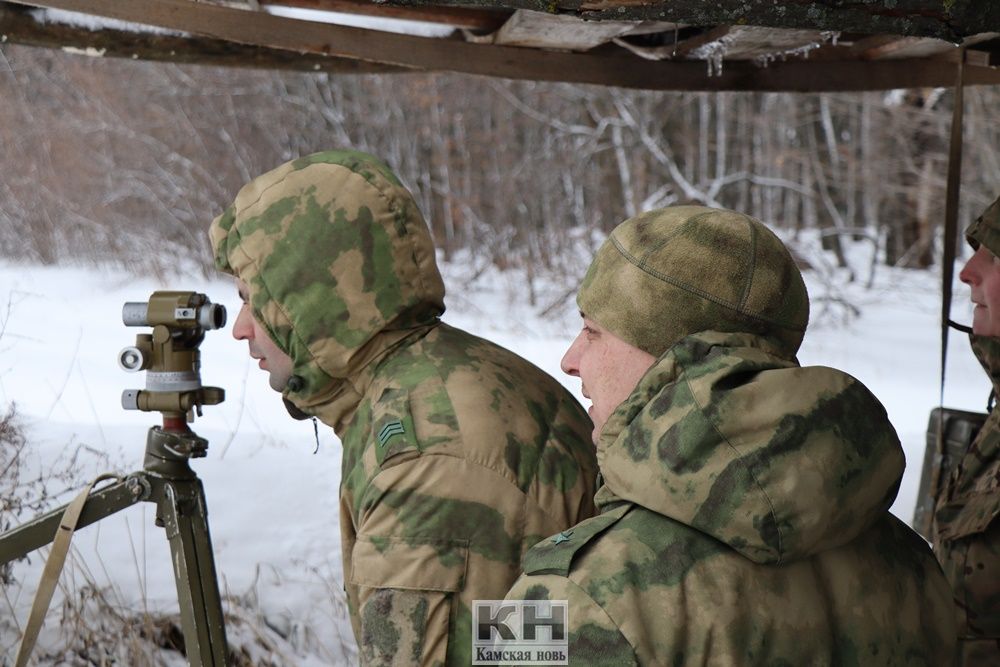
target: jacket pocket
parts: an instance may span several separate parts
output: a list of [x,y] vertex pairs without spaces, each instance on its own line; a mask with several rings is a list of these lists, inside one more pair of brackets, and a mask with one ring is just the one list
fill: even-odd
[[1000,512],[1000,460],[982,472],[977,478],[973,488],[942,506],[936,513],[939,540],[956,540],[984,532]]
[[468,555],[468,542],[399,537],[385,537],[363,534],[358,536],[352,552],[352,569],[350,580],[353,585],[372,588],[387,588],[450,592],[458,592],[464,588]]
[[468,550],[468,542],[360,535],[352,550],[351,586],[357,587],[360,613],[359,659],[363,667],[426,667],[466,663],[461,659],[467,638],[460,642],[452,638],[459,595],[465,584]]

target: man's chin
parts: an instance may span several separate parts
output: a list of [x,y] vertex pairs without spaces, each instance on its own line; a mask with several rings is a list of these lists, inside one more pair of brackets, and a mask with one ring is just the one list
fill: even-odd
[[995,323],[989,318],[989,314],[984,306],[978,306],[974,311],[972,325],[973,334],[978,336],[993,337],[1000,336],[1000,323]]

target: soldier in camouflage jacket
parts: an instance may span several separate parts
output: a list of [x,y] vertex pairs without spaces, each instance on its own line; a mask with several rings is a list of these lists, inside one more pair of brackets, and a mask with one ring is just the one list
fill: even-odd
[[[958,664],[967,667],[1000,665],[1000,521],[996,520],[1000,512],[1000,411],[994,409],[965,455],[953,469],[936,503],[934,522],[934,547],[955,594],[959,637]],[[992,382],[995,390],[1000,389],[1000,244],[1000,198],[967,229],[967,239],[976,252],[960,273],[960,278],[971,286],[975,308],[971,340],[973,350]]]
[[295,160],[255,179],[239,192],[233,205],[213,222],[210,234],[218,268],[237,277],[246,304],[234,327],[234,335],[246,340],[295,415],[314,415],[333,428],[343,442],[340,522],[347,596],[362,665],[465,665],[471,661],[471,600],[501,598],[518,575],[523,555],[534,542],[592,515],[597,468],[590,436],[592,425],[577,402],[556,381],[509,351],[440,322],[444,292],[429,232],[411,195],[385,165],[368,154],[331,150]]
[[526,556],[524,571],[507,598],[568,600],[570,665],[946,665],[953,654],[955,629],[948,585],[925,542],[889,513],[904,468],[903,451],[881,405],[859,381],[830,367],[800,367],[795,359],[808,319],[808,297],[800,274],[782,243],[761,223],[733,211],[687,206],[649,212],[620,224],[597,254],[577,295],[585,327],[563,359],[563,370],[582,378],[585,395],[591,396],[603,484],[597,496],[599,515],[536,545]]

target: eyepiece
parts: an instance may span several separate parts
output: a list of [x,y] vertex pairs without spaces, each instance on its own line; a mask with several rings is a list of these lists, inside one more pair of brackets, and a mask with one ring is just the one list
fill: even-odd
[[119,354],[118,361],[119,366],[124,370],[128,372],[136,372],[146,367],[146,356],[138,347],[132,346],[121,349]]
[[224,306],[219,304],[206,303],[198,309],[198,322],[200,326],[206,330],[220,329],[225,325],[227,318],[226,310]]

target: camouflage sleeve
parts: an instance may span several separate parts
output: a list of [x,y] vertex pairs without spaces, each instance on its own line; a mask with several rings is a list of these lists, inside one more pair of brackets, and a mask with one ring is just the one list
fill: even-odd
[[453,456],[423,455],[385,467],[373,479],[358,500],[358,534],[352,551],[349,593],[356,596],[360,627],[360,656],[363,665],[463,665],[471,663],[471,607],[474,599],[501,599],[519,573],[523,541],[521,533],[525,510],[525,496],[516,486],[490,470]]
[[579,664],[591,667],[625,667],[639,664],[634,649],[615,622],[599,604],[585,591],[569,578],[557,575],[526,575],[519,578],[505,597],[509,600],[566,600],[569,631],[568,659],[570,664]]

